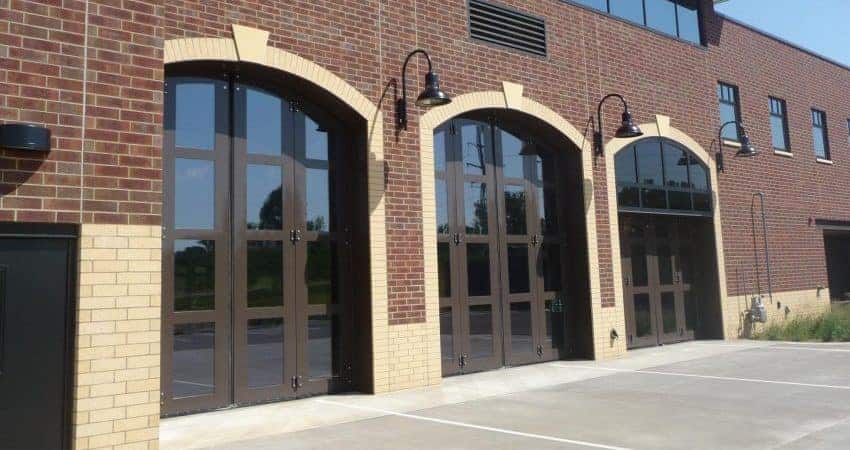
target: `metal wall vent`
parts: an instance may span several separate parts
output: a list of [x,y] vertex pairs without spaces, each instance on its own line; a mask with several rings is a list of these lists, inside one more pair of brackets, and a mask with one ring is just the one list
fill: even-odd
[[478,40],[540,56],[547,56],[545,20],[524,14],[480,0],[469,0],[469,13],[470,33],[472,38]]

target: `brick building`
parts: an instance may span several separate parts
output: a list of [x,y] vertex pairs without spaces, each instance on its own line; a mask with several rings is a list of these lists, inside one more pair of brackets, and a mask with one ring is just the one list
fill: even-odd
[[[617,358],[632,348],[686,340],[746,337],[759,328],[750,299],[761,296],[770,322],[821,312],[850,292],[847,253],[850,224],[850,166],[850,69],[716,13],[712,2],[695,0],[396,1],[0,0],[0,281],[0,373],[2,431],[13,448],[157,448],[159,417],[341,391],[377,393],[440,383],[441,377],[558,358]],[[415,105],[430,63],[451,103],[430,107]],[[614,133],[624,108],[615,96],[604,104],[601,130],[596,119],[598,101],[609,93],[622,95],[640,133]],[[428,52],[411,54],[406,75],[407,125],[398,123],[404,61],[415,48]],[[754,158],[735,158],[748,152],[747,139],[759,150]],[[601,149],[592,138],[597,129],[603,132]]]

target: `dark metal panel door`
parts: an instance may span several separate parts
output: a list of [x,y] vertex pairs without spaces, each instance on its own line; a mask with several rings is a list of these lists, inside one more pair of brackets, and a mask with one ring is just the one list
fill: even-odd
[[69,447],[69,432],[70,403],[68,394],[72,382],[71,343],[74,308],[71,275],[74,260],[73,239],[0,238],[0,447],[9,450],[55,450]]

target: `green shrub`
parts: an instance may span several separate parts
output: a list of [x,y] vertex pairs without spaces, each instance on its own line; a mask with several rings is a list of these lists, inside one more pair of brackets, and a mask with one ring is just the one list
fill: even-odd
[[782,324],[772,324],[767,326],[762,330],[754,335],[754,339],[767,340],[801,341],[844,342],[850,342],[850,305],[834,305],[831,312],[818,316],[797,318]]

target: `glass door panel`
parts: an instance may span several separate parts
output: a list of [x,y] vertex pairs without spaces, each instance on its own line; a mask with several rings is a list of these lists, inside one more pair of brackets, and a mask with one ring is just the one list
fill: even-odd
[[162,328],[163,350],[162,378],[163,410],[165,414],[220,407],[228,405],[231,380],[228,374],[230,311],[228,264],[229,244],[229,199],[230,144],[227,81],[195,77],[170,77],[165,86],[164,138],[163,143],[164,194],[163,225],[164,323]]

